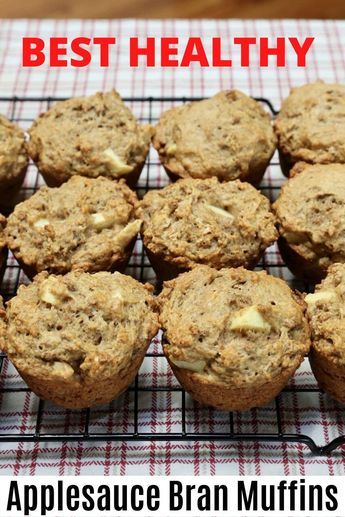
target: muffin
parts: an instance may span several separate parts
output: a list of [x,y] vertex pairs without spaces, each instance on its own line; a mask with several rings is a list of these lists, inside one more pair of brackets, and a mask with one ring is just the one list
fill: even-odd
[[115,91],[104,93],[99,93],[86,97],[80,97],[58,102],[48,111],[40,116],[33,124],[29,132],[30,138],[28,145],[28,151],[49,186],[59,186],[73,175],[80,175],[90,177],[105,176],[112,179],[124,178],[129,185],[135,185],[143,168],[149,148],[151,135],[150,125],[143,126],[139,124],[134,116]]
[[166,283],[158,301],[160,308],[160,323],[164,330],[163,343],[164,352],[179,382],[193,398],[202,404],[224,410],[245,410],[266,404],[280,392],[302,361],[310,346],[310,338],[308,324],[304,314],[304,303],[301,297],[293,292],[283,280],[268,275],[265,271],[253,272],[241,268],[216,270],[206,266],[200,266]]
[[9,216],[5,233],[6,242],[27,275],[31,278],[39,272],[45,270],[51,273],[63,274],[73,270],[80,270],[88,272],[122,270],[128,263],[141,223],[134,215],[137,199],[135,193],[125,184],[124,180],[112,181],[104,177],[88,178],[73,176],[70,180],[58,188],[41,187],[32,197],[17,205],[13,213]]
[[151,308],[153,301],[149,288],[130,277],[117,273],[101,272],[93,274],[81,272],[72,272],[59,277],[42,272],[27,286],[20,286],[17,295],[7,304],[7,339],[5,351],[29,387],[40,397],[67,408],[83,408],[109,402],[121,394],[132,382],[143,360],[148,346],[158,329],[158,318]]
[[25,139],[23,131],[15,124],[11,122],[5,117],[0,114],[0,210],[4,213],[8,213],[15,203],[18,194],[24,179],[28,164],[28,158],[25,146]]
[[321,388],[338,401],[345,403],[345,314],[344,310],[345,302],[345,264],[336,263],[330,266],[326,277],[320,285],[316,286],[315,293],[306,295],[305,300],[308,307],[307,312],[309,317],[312,334],[312,344],[310,356],[310,363],[314,374]]
[[304,163],[297,163],[291,172],[292,177],[285,183],[277,200],[273,205],[277,217],[280,236],[278,243],[283,258],[287,265],[295,275],[315,283],[325,276],[328,267],[335,262],[345,262],[345,164],[312,165]]
[[137,212],[137,217],[143,220],[141,234],[148,257],[159,278],[168,279],[194,267],[198,264],[205,264],[216,268],[244,266],[250,268],[255,266],[265,249],[276,240],[277,234],[268,199],[249,184],[238,180],[221,184],[217,178],[209,179],[187,179],[181,180],[163,189],[148,192],[140,203]]
[[276,140],[269,115],[258,102],[243,93],[236,90],[223,91],[208,99],[179,106],[163,113],[154,131],[153,144],[159,154],[160,160],[172,180],[180,178],[199,178],[203,179],[215,176],[224,181],[239,179],[249,182],[255,185],[259,184],[276,147]]
[[280,112],[277,117],[274,124],[277,137],[282,170],[287,177],[291,168],[298,160],[314,164],[345,163],[345,85],[335,84],[329,84],[319,81],[291,89],[290,95],[283,101]]

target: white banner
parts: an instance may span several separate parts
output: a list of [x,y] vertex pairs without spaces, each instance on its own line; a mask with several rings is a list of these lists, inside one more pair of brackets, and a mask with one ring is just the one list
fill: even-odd
[[258,477],[215,476],[211,477],[195,477],[189,476],[177,478],[171,477],[122,477],[118,476],[102,477],[60,477],[54,476],[17,477],[1,476],[0,481],[0,517],[79,516],[101,516],[188,517],[262,517],[267,515],[293,517],[328,516],[345,517],[345,483],[342,477]]

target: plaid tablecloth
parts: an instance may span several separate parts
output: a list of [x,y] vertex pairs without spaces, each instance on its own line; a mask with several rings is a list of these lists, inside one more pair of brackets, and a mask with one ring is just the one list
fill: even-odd
[[[222,89],[236,87],[256,97],[266,97],[278,110],[282,98],[287,95],[290,87],[320,78],[326,81],[345,82],[345,23],[330,21],[184,21],[180,20],[156,21],[121,20],[117,21],[59,21],[19,20],[1,22],[0,39],[0,98],[15,95],[22,97],[72,96],[115,88],[125,97],[189,97],[208,96]],[[119,474],[123,475],[140,474],[160,475],[193,474],[273,474],[288,475],[345,474],[345,448],[339,448],[329,456],[317,457],[311,455],[308,448],[300,444],[200,442],[119,443],[107,441],[88,443],[81,441],[60,444],[49,442],[30,444],[24,442],[0,444],[0,474]],[[189,36],[201,36],[209,51],[212,37],[221,36],[225,55],[231,52],[234,63],[239,63],[238,51],[231,44],[233,36],[315,36],[315,42],[309,55],[307,68],[296,68],[293,55],[289,54],[287,68],[259,68],[257,55],[249,68],[200,68],[197,64],[188,69],[174,68],[128,68],[129,36],[172,36],[179,35],[181,48]],[[38,36],[47,39],[54,35],[72,37],[81,36],[116,36],[118,40],[108,68],[100,68],[95,60],[87,69],[58,68],[50,69],[46,65],[36,69],[21,67],[21,41],[23,36]],[[290,392],[281,396],[281,412],[283,431],[310,435],[319,445],[345,433],[344,409],[326,396],[312,392],[298,393]],[[139,424],[141,432],[174,432],[180,428],[181,394],[172,390],[160,393],[141,392],[139,402]],[[0,433],[33,432],[38,401],[31,393],[21,392],[2,397],[0,404]],[[128,392],[109,407],[94,409],[90,421],[91,431],[131,432],[133,407],[132,392]],[[196,432],[227,431],[229,416],[207,409],[202,409],[186,398],[186,427]],[[276,432],[275,407],[273,403],[265,408],[234,415],[234,426],[238,432]],[[83,428],[83,413],[68,412],[46,403],[42,425],[47,432],[77,432]],[[172,388],[178,387],[164,359],[148,358],[143,365],[139,379],[140,387],[163,385]],[[47,107],[46,101],[15,103],[3,100],[0,104],[0,111],[18,120],[26,128],[32,118]],[[132,102],[131,107],[141,119],[155,119],[162,110],[174,104],[173,100],[152,103]],[[263,187],[270,197],[275,197],[283,179],[275,158],[265,177]],[[265,260],[270,273],[292,280],[290,275],[282,265],[276,247],[268,249]],[[2,386],[19,387],[21,383],[13,368],[5,361],[1,378]],[[154,187],[168,182],[151,151],[150,182]],[[314,386],[314,381],[306,363],[291,382],[304,387]],[[8,270],[2,289],[5,294],[12,290],[16,278],[14,267]],[[35,168],[31,165],[25,184],[29,195],[38,180]],[[141,249],[138,243],[130,271],[136,277],[140,268],[136,261]],[[152,348],[157,350],[160,344],[154,343]],[[15,266],[14,261],[10,256],[10,265]]]

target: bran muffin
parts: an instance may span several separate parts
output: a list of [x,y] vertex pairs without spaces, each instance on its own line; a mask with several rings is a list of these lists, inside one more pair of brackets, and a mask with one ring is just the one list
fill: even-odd
[[49,275],[45,272],[38,275],[29,286],[20,286],[16,296],[10,300],[7,306],[7,339],[5,351],[29,387],[40,397],[67,408],[82,408],[109,402],[122,393],[132,382],[143,360],[148,346],[158,329],[158,317],[151,308],[153,301],[150,286],[145,286],[128,276],[117,273],[101,272],[93,274],[72,271],[64,276]]
[[149,149],[151,134],[151,128],[147,125],[140,125],[130,110],[126,107],[118,93],[112,91],[105,93],[97,93],[91,96],[74,98],[59,102],[35,121],[29,131],[30,137],[28,144],[28,151],[49,186],[59,186],[73,175],[79,175],[91,177],[105,176],[114,179],[124,178],[129,185],[135,185],[145,162]]
[[239,179],[258,185],[274,152],[276,145],[276,140],[269,115],[258,102],[238,90],[223,91],[208,99],[191,103],[177,107],[163,113],[154,131],[153,144],[159,154],[160,160],[171,179],[175,180],[179,178],[207,178],[215,176],[224,181]]
[[296,162],[301,161],[316,164],[345,163],[345,85],[335,84],[328,84],[318,81],[292,89],[289,96],[283,101],[280,112],[275,120],[274,124],[277,137],[281,164],[284,174],[288,176],[291,168]]
[[224,410],[244,410],[266,404],[280,392],[302,361],[310,346],[309,327],[304,313],[305,307],[302,298],[291,290],[283,280],[268,275],[265,271],[253,272],[242,268],[217,270],[204,266],[200,266],[166,283],[157,303],[160,307],[160,322],[164,331],[163,342],[164,352],[178,380],[190,395],[200,403]]
[[134,214],[137,201],[136,194],[125,184],[124,180],[112,181],[104,177],[92,178],[73,176],[70,180],[58,188],[42,187],[30,198],[17,205],[13,213],[9,216],[5,233],[7,244],[27,275],[31,278],[38,272],[45,270],[51,273],[63,274],[71,270],[81,270],[91,272],[111,270],[123,270],[127,264],[141,224]]
[[28,164],[28,158],[25,146],[25,139],[23,131],[15,124],[11,122],[4,116],[0,114],[0,210],[5,213],[9,212],[15,203],[18,194],[24,179]]
[[336,263],[330,266],[326,277],[320,285],[316,286],[315,293],[306,295],[305,300],[308,306],[307,311],[309,317],[312,334],[312,346],[310,356],[310,363],[314,374],[321,388],[338,401],[345,403],[345,279],[345,264]]
[[290,179],[285,183],[277,200],[273,205],[277,218],[280,237],[278,243],[283,258],[287,265],[295,275],[311,282],[318,282],[326,273],[328,267],[335,262],[345,262],[345,164],[315,164],[297,163],[292,170]]
[[141,234],[148,257],[159,278],[166,280],[194,267],[198,264],[205,264],[216,268],[244,266],[250,268],[255,266],[266,248],[274,242],[278,236],[273,215],[270,211],[270,204],[267,198],[257,191],[252,185],[237,180],[221,184],[217,178],[209,179],[183,179],[163,189],[148,192],[140,203],[136,215],[143,221]]

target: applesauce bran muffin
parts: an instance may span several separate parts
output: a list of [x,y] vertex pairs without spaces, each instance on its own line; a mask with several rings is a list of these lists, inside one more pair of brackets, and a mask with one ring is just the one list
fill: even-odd
[[310,363],[314,374],[321,388],[338,401],[345,403],[345,288],[345,264],[336,263],[330,266],[326,278],[315,288],[315,293],[306,295],[305,300],[308,307],[307,312],[309,317],[312,334],[312,346],[310,356]]
[[48,111],[42,114],[33,124],[29,132],[28,151],[49,186],[57,186],[68,180],[72,175],[79,175],[91,177],[105,176],[114,179],[124,178],[128,184],[135,185],[143,168],[149,148],[151,135],[151,130],[149,126],[140,125],[132,113],[123,102],[118,93],[113,91],[105,93],[99,93],[86,97],[80,97],[58,102]]
[[132,382],[142,362],[148,346],[158,329],[158,318],[151,308],[153,303],[150,287],[142,285],[131,277],[117,273],[100,272],[93,274],[73,271],[64,276],[49,275],[45,272],[38,275],[29,286],[20,286],[17,295],[7,304],[7,339],[5,350],[20,374],[32,390],[40,397],[67,408],[82,408],[109,402],[121,394]]
[[25,139],[23,131],[15,124],[11,122],[4,116],[0,114],[0,209],[6,213],[11,209],[15,201],[24,179],[28,164],[28,157],[25,146]]
[[124,180],[112,181],[106,178],[87,178],[75,176],[58,188],[42,187],[31,197],[18,205],[8,219],[5,235],[9,247],[29,277],[33,277],[37,273],[44,270],[53,273],[63,274],[71,270],[80,270],[92,272],[106,270],[124,269],[128,261],[141,224],[135,217],[134,213],[137,202],[136,194],[125,184]]
[[153,190],[146,194],[137,211],[137,217],[143,220],[141,232],[146,252],[159,278],[168,279],[199,264],[205,264],[216,268],[244,266],[249,268],[255,266],[265,249],[275,241],[278,235],[275,226],[275,221],[268,199],[249,184],[236,180],[232,182],[220,183],[217,178],[203,179],[187,179],[181,180],[161,190]]
[[305,308],[302,298],[293,292],[283,280],[268,275],[265,271],[253,272],[241,268],[216,270],[203,265],[166,283],[158,301],[160,308],[160,322],[164,332],[163,345],[165,354],[179,382],[200,403],[224,410],[244,410],[266,404],[280,392],[302,361],[310,346],[309,328],[304,313]]
[[303,161],[314,164],[345,163],[345,85],[337,84],[328,84],[318,81],[292,89],[289,96],[283,101],[281,109],[274,122],[275,129],[278,140],[278,146],[283,172],[287,175],[294,164],[299,161]]
[[335,262],[345,262],[345,164],[312,165],[303,163],[297,163],[291,172],[291,177],[283,186],[279,197],[273,206],[277,216],[279,233],[280,232],[279,247],[284,260],[293,273],[297,276],[313,282],[319,281],[326,273],[328,267]]
[[153,144],[159,154],[161,162],[172,179],[185,178],[207,178],[215,176],[224,181],[233,180],[238,178],[256,185],[259,184],[276,147],[276,140],[271,123],[270,116],[259,103],[237,90],[223,91],[208,99],[191,103],[177,107],[163,113],[154,131]]

